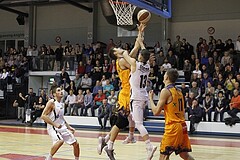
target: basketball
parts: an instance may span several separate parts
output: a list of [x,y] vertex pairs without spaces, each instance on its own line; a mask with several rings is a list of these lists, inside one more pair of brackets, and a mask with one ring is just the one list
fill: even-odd
[[137,18],[140,23],[146,23],[150,20],[151,16],[151,13],[147,10],[143,9],[139,11],[137,15]]

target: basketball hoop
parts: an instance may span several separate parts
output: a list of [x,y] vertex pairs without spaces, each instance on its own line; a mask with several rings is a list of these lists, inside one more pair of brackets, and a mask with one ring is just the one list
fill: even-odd
[[109,0],[109,4],[110,4],[115,14],[117,21],[117,25],[133,25],[133,17],[132,19],[134,11],[136,8],[137,7],[129,3],[121,1],[122,0]]

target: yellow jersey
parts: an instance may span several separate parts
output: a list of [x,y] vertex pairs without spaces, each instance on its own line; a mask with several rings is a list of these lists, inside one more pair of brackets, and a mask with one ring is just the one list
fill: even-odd
[[116,64],[116,66],[119,78],[120,78],[121,84],[121,89],[118,96],[118,100],[119,108],[117,109],[122,109],[122,108],[126,111],[130,111],[130,106],[129,108],[130,102],[130,81],[129,83],[130,75],[130,69],[121,69],[119,65],[119,61],[117,59]]

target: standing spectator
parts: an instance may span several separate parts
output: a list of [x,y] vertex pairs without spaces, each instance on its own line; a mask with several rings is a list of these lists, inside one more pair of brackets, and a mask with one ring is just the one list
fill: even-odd
[[103,99],[106,99],[105,93],[104,95],[102,90],[99,90],[98,93],[94,98],[94,104],[91,108],[92,117],[95,117],[95,110],[99,108],[102,104]]
[[23,123],[24,121],[24,119],[25,115],[24,117],[25,111],[24,113],[25,109],[25,104],[26,100],[22,93],[20,92],[18,97],[17,100],[14,101],[13,106],[14,107],[18,107],[17,117],[17,121],[19,121],[21,118]]
[[93,102],[93,96],[91,92],[90,93],[90,89],[88,89],[87,88],[86,93],[84,97],[84,111],[83,116],[88,116],[87,111],[89,108],[92,108]]
[[189,60],[185,60],[184,62],[183,69],[185,80],[186,82],[190,82],[191,76],[191,64]]
[[160,67],[164,62],[165,57],[166,58],[164,55],[163,51],[161,51],[157,52],[157,54],[155,55],[156,65],[157,63]]
[[59,47],[55,50],[56,60],[56,65],[57,65],[56,69],[57,71],[61,69],[59,68],[63,68],[63,59],[62,61],[63,56],[63,52],[64,50],[61,43],[59,43]]
[[202,118],[202,110],[199,105],[198,102],[199,101],[195,99],[194,101],[193,99],[192,106],[191,105],[189,113],[190,127],[190,133],[192,134],[195,130],[195,126],[194,126],[195,124],[200,122]]
[[181,40],[180,42],[180,37],[178,34],[176,37],[176,40],[173,45],[174,53],[175,55],[179,56],[180,54],[181,47],[183,43],[182,42]]
[[206,113],[208,116],[208,122],[211,122],[211,114],[214,108],[212,107],[214,107],[214,103],[213,98],[209,95],[211,94],[206,94],[204,99],[203,102],[203,121],[206,121]]
[[172,53],[174,52],[170,50],[167,55],[166,58],[167,56],[168,61],[171,65],[172,68],[177,68],[177,61],[176,56]]
[[85,73],[85,66],[84,66],[82,61],[80,61],[77,69],[77,74],[80,74],[78,75],[83,76]]
[[236,46],[235,49],[238,54],[240,53],[240,35],[239,35],[236,42]]
[[[112,110],[111,106],[107,103],[107,99],[103,99],[102,101],[102,105],[99,107],[98,114],[98,120],[102,130],[103,128],[105,131],[107,121],[110,116],[111,118]],[[102,125],[102,118],[104,118],[104,122]]]
[[77,91],[80,87],[81,79],[81,78],[79,74],[76,74],[74,79],[73,82],[75,85]]
[[112,38],[108,40],[110,41],[109,42],[107,46],[107,50],[106,50],[108,54],[111,48],[116,46],[114,43],[113,39]]
[[64,87],[66,87],[66,84],[70,84],[70,79],[69,74],[64,70],[66,69],[62,68],[60,76],[60,84],[58,85],[62,85],[63,83]]
[[220,114],[220,121],[223,122],[224,112],[226,111],[227,105],[227,101],[223,95],[223,92],[221,91],[219,91],[217,95],[217,97],[214,102],[215,109],[214,116],[214,120],[216,123],[218,114]]

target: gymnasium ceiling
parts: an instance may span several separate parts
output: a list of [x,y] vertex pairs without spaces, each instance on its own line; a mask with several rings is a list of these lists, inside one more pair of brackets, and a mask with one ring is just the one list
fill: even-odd
[[[67,1],[65,0],[0,0],[0,5],[5,6],[9,6],[7,7],[13,6],[11,7],[17,6],[21,6],[38,5],[47,5],[56,4],[67,3]],[[96,0],[68,0],[74,2],[81,4],[82,3],[91,3],[95,1],[98,1]]]

